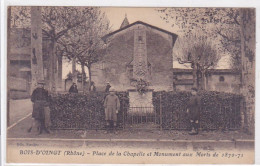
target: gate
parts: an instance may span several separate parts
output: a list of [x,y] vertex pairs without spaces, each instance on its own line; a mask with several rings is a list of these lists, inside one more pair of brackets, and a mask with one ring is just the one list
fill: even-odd
[[154,107],[125,107],[124,111],[122,112],[124,113],[123,117],[124,122],[123,123],[123,128],[139,129],[155,129],[160,128],[160,116]]

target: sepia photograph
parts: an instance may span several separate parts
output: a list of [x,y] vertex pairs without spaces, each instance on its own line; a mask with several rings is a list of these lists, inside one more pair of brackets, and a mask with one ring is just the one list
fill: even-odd
[[255,94],[256,8],[214,7],[115,7],[81,6],[7,6],[7,56],[7,75],[3,77],[7,80],[6,115],[6,163],[77,164],[255,164]]

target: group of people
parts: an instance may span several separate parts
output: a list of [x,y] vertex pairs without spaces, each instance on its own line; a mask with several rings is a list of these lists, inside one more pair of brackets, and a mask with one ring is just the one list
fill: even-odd
[[[46,116],[46,109],[49,110],[49,97],[48,92],[44,87],[44,82],[45,81],[41,80],[39,81],[38,82],[38,86],[33,92],[31,98],[32,103],[33,101],[33,108],[32,117],[34,121],[32,125],[28,130],[30,133],[32,129],[36,123],[38,131],[38,134],[40,134],[44,131],[47,133],[51,133],[46,125],[46,118],[50,118]],[[114,130],[117,126],[117,115],[120,109],[120,101],[116,93],[115,89],[111,88],[111,86],[108,82],[106,86],[105,92],[109,92],[109,94],[105,97],[104,102],[105,113],[106,127],[108,130],[112,129]],[[199,128],[199,124],[201,104],[201,100],[199,96],[197,94],[197,88],[192,88],[192,92],[191,90],[192,95],[188,103],[187,104],[187,112],[189,117],[191,128],[191,132],[190,130],[189,134],[194,135],[198,134]],[[70,93],[78,93],[77,87],[75,83],[73,83],[73,84],[69,90]]]
[[[78,93],[78,90],[77,85],[74,81],[69,90],[69,93]],[[94,91],[95,92],[96,91],[96,87],[94,82],[92,82],[90,87],[90,91]]]

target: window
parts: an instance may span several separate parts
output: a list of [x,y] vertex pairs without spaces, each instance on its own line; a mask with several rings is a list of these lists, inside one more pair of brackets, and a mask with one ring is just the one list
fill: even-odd
[[225,80],[224,76],[220,76],[219,78],[219,82],[224,82]]

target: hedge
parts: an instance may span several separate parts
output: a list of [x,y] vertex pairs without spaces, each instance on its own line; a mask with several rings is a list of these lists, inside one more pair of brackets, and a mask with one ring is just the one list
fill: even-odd
[[[100,129],[104,128],[105,124],[105,118],[104,109],[103,105],[105,97],[108,93],[100,92],[93,92],[86,94],[58,94],[52,95],[50,104],[52,128],[59,129]],[[118,122],[120,126],[122,126],[123,116],[123,111],[125,111],[122,106],[129,103],[128,96],[127,92],[116,92],[119,97],[121,105],[121,109],[118,115]]]
[[[240,102],[242,98],[242,96],[235,94],[221,92],[209,91],[202,91],[197,95],[201,96],[201,101],[202,105],[201,108],[200,127],[205,130],[214,129],[236,129],[240,128],[241,122],[240,106]],[[153,92],[153,103],[155,107],[157,113],[159,116],[160,106],[161,101],[162,115],[162,127],[165,129],[190,129],[190,125],[188,117],[186,111],[186,104],[189,100],[191,93],[189,92]]]
[[[51,115],[52,127],[56,129],[103,129],[105,125],[105,117],[103,103],[104,103],[104,99],[107,93],[101,92],[94,92],[86,94],[60,94],[52,95],[50,106],[51,110]],[[202,101],[202,105],[200,127],[203,129],[219,129],[221,128],[236,129],[240,128],[241,122],[240,103],[242,96],[230,93],[216,92],[204,92],[199,93]],[[160,114],[160,104],[161,102],[162,114],[162,125],[163,129],[190,129],[189,120],[186,111],[186,104],[191,96],[190,92],[153,92],[153,103],[158,118]],[[122,116],[127,114],[127,108],[129,105],[129,98],[127,92],[116,92],[120,99],[121,107],[118,116],[118,123],[119,127],[123,127],[123,121],[126,117]]]

